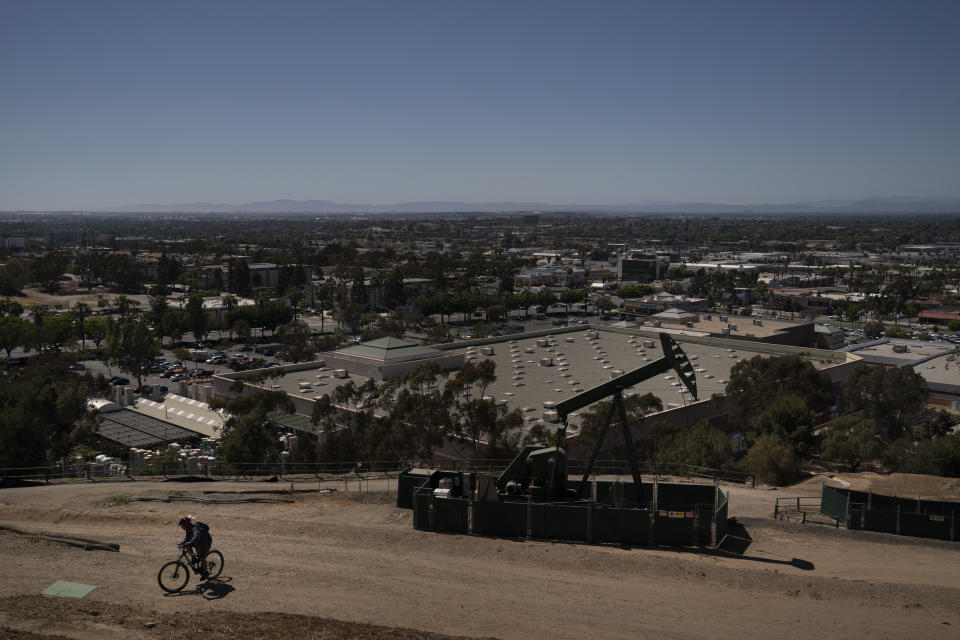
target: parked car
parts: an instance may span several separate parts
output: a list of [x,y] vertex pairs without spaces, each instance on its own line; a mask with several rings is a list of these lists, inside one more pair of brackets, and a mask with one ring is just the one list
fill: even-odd
[[15,366],[26,366],[26,358],[22,357],[6,357],[5,362],[6,366],[10,367]]
[[88,368],[82,363],[77,363],[71,364],[68,368],[73,371],[84,371]]
[[113,386],[125,386],[130,384],[129,379],[122,377],[116,376],[109,379],[109,384]]
[[134,388],[134,392],[138,394],[153,394],[153,387],[150,385],[142,385],[144,386]]
[[237,349],[238,351],[242,352],[246,352],[253,351],[253,347],[250,345],[243,345]]

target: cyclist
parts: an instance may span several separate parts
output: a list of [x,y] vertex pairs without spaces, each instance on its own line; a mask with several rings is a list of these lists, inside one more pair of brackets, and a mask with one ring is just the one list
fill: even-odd
[[181,548],[190,548],[197,556],[199,560],[201,578],[205,580],[208,578],[206,556],[212,545],[212,538],[209,532],[209,527],[205,524],[194,519],[190,514],[181,518],[178,524],[185,532],[185,539],[177,546]]

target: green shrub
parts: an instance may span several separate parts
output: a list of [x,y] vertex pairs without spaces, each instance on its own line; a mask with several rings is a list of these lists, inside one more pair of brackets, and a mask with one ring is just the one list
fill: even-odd
[[759,437],[749,450],[742,463],[743,468],[748,472],[754,474],[757,480],[763,483],[781,486],[795,482],[800,476],[800,469],[799,460],[791,444],[772,434],[768,434]]
[[941,438],[936,438],[923,442],[903,457],[897,470],[909,473],[927,474],[951,477],[960,477],[960,433]]
[[125,506],[130,503],[130,497],[123,495],[117,495],[108,498],[104,501],[104,505],[108,507],[112,507]]

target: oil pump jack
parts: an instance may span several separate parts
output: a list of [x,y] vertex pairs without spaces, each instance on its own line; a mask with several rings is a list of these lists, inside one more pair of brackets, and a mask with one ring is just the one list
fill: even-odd
[[[533,445],[525,447],[498,478],[496,483],[498,492],[503,500],[525,496],[539,500],[579,500],[584,498],[589,479],[610,426],[615,416],[619,419],[638,504],[642,502],[641,478],[625,407],[623,393],[626,389],[672,369],[676,372],[678,379],[696,400],[697,390],[693,366],[679,345],[667,333],[660,333],[660,340],[663,352],[663,357],[560,402],[554,407],[561,422],[556,446],[544,447]],[[567,488],[567,459],[564,447],[568,418],[571,413],[610,396],[613,400],[579,485],[579,492]]]

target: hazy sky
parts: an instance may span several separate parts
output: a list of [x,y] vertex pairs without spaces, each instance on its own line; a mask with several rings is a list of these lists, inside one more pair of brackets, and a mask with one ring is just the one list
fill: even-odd
[[960,1],[657,1],[416,1],[97,1],[3,0],[0,4],[0,209],[72,209],[140,203],[241,202],[287,198],[377,204],[421,200],[516,201],[613,204],[658,200],[752,203],[894,195],[960,196]]

